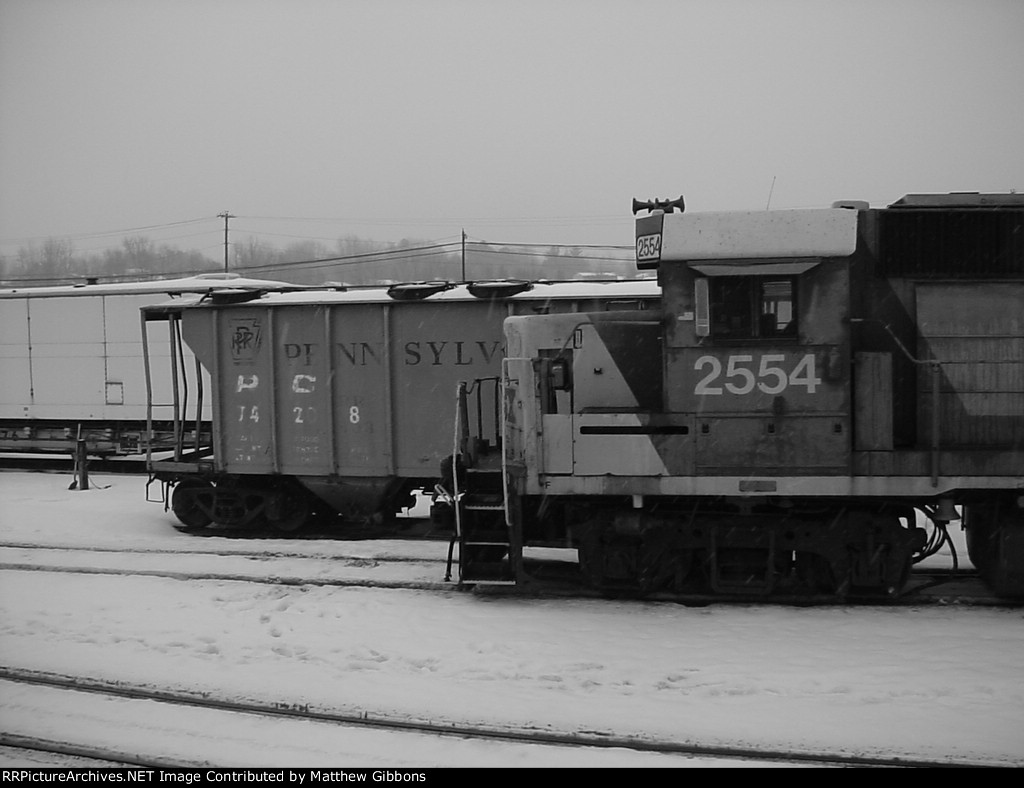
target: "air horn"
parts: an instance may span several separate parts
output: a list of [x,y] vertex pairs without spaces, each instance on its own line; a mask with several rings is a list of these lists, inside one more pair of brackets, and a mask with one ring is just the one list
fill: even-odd
[[673,213],[677,207],[680,213],[685,211],[684,199],[682,195],[678,199],[672,200],[667,199],[663,200],[653,199],[655,200],[640,201],[635,198],[632,199],[632,212],[635,216],[639,211],[644,210],[652,211],[657,210],[661,210],[667,213]]

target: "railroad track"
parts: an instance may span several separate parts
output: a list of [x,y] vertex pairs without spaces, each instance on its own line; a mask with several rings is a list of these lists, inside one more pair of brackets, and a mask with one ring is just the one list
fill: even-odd
[[335,559],[357,561],[373,560],[386,562],[445,563],[445,556],[434,557],[391,555],[316,555],[301,551],[237,549],[228,548],[195,550],[176,548],[127,547],[123,548],[94,546],[41,544],[26,542],[0,541],[0,549],[31,550],[56,553],[60,552],[89,554],[190,556],[229,557],[243,557],[264,559],[271,558],[310,559]]
[[[880,767],[991,767],[1005,764],[954,758],[935,759],[906,756],[880,756],[767,748],[754,745],[726,745],[624,736],[602,731],[558,732],[519,727],[499,727],[403,718],[365,711],[343,711],[284,702],[264,703],[248,700],[225,698],[173,689],[165,689],[58,674],[0,665],[0,681],[103,696],[109,698],[152,701],[156,703],[279,719],[286,719],[402,734],[423,734],[456,739],[587,749],[617,749],[674,756],[751,761],[761,763]],[[0,735],[0,745],[92,758],[138,766],[161,768],[188,766],[213,766],[208,763],[169,763],[168,759],[128,753],[115,747],[101,747],[49,740],[8,732]]]
[[[20,543],[2,543],[0,547],[0,569],[24,571],[162,578],[201,581],[233,581],[271,585],[302,586],[366,587],[392,589],[450,590],[454,583],[444,581],[444,556],[433,558],[419,558],[408,556],[337,556],[282,552],[262,553],[240,550],[194,551],[181,552],[159,549],[115,549],[37,546]],[[181,563],[190,561],[202,561],[203,568],[185,568]],[[293,573],[296,560],[309,568],[302,574]]]
[[[0,453],[0,470],[10,470],[40,472],[58,472],[73,473],[75,469],[75,460],[71,454],[55,454],[21,455]],[[87,468],[89,474],[125,474],[146,475],[146,460],[138,458],[94,458],[90,457]]]
[[[9,762],[18,756],[31,761],[31,765],[23,768],[123,768],[171,769],[201,768],[210,764],[175,761],[149,756],[144,756],[115,747],[88,746],[55,740],[0,732],[0,763]],[[60,756],[58,764],[46,756]]]
[[[112,548],[44,545],[22,542],[0,542],[0,569],[30,571],[167,578],[176,580],[231,581],[290,586],[366,587],[386,589],[450,591],[457,587],[457,580],[445,580],[447,553],[441,549],[436,556],[386,555],[365,551],[361,554],[314,554],[285,550],[255,551],[251,549],[181,550],[166,548]],[[941,605],[1017,606],[1021,603],[993,598],[974,570],[917,570],[900,598],[880,600],[854,600],[847,604],[906,606],[930,604]],[[514,594],[519,596],[596,598],[604,595],[581,584],[577,565],[571,562],[532,559],[526,562],[531,579],[518,589],[486,589],[486,593]],[[656,593],[644,597],[649,600],[698,605],[737,603],[805,605],[842,603],[833,596],[766,597],[755,595],[729,597]],[[210,568],[189,569],[174,565],[175,559],[205,561]],[[295,561],[309,566],[308,571],[296,573]]]

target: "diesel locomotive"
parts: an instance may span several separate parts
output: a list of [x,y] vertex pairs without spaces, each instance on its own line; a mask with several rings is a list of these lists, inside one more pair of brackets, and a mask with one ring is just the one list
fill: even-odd
[[485,440],[473,426],[477,404],[459,387],[453,454],[441,485],[452,505],[459,545],[459,581],[465,585],[525,583],[524,546],[557,544],[577,548],[581,572],[594,587],[613,593],[645,594],[664,589],[683,594],[738,596],[809,595],[840,599],[896,597],[905,588],[912,565],[931,550],[952,522],[964,527],[971,561],[996,594],[1024,596],[1024,194],[910,194],[881,209],[854,200],[819,209],[715,213],[686,213],[680,200],[634,202],[637,268],[657,271],[661,310],[512,316],[507,319],[499,395],[500,441]]

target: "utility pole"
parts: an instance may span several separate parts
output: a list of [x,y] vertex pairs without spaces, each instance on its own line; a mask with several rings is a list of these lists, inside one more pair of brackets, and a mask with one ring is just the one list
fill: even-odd
[[461,265],[461,281],[466,283],[466,234],[463,228],[462,233],[462,242]]
[[228,261],[229,259],[228,224],[228,220],[235,217],[226,211],[217,216],[224,219],[224,272],[227,273],[229,265]]

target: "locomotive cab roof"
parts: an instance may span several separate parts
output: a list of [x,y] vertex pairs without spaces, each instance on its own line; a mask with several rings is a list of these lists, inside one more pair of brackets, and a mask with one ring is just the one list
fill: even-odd
[[1006,193],[953,192],[945,194],[933,194],[927,193],[907,194],[887,207],[897,209],[909,208],[916,209],[951,209],[1024,208],[1024,194],[1018,194],[1014,192]]

